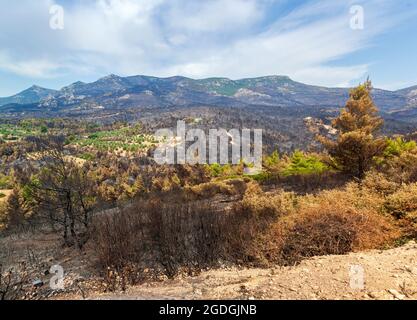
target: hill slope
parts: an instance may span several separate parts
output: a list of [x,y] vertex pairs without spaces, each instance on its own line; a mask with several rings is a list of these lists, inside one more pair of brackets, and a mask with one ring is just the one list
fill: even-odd
[[0,106],[10,104],[21,104],[23,105],[28,104],[37,103],[48,97],[54,96],[57,92],[57,91],[40,87],[35,85],[13,96],[4,98],[0,98]]
[[[161,78],[145,76],[120,77],[115,75],[110,75],[91,83],[77,82],[57,91],[34,87],[8,98],[0,98],[0,111],[21,112],[25,109],[56,112],[76,110],[103,109],[111,110],[146,107],[159,108],[200,105],[230,107],[257,105],[274,107],[279,106],[283,107],[304,106],[339,107],[343,105],[348,97],[349,89],[345,88],[329,88],[304,84],[292,80],[285,76],[273,76],[236,80],[224,78],[213,78],[198,80],[182,77]],[[412,88],[402,90],[390,91],[375,89],[374,94],[375,101],[382,111],[390,112],[416,106],[417,92]]]
[[[303,261],[299,266],[267,269],[243,269],[229,268],[204,272],[200,275],[192,278],[182,278],[130,288],[125,295],[93,295],[90,299],[116,300],[125,299],[136,300],[159,299],[180,300],[184,299],[197,300],[235,299],[240,300],[254,299],[293,300],[317,299],[346,300],[402,300],[417,299],[417,246],[413,241],[405,246],[385,251],[376,250],[340,256],[325,256]],[[350,267],[354,265],[360,265],[364,270],[364,285],[363,289],[350,288]]]

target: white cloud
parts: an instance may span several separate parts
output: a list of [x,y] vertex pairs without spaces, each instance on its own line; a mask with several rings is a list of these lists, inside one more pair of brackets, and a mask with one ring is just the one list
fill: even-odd
[[34,78],[53,78],[59,75],[57,72],[60,66],[59,65],[42,58],[38,59],[18,61],[12,59],[6,54],[0,52],[0,69],[1,69],[23,76],[28,76]]
[[[49,7],[55,2],[51,0],[22,0],[13,2],[0,0],[1,7],[9,9],[0,11],[0,29],[7,31],[0,34],[0,69],[32,78],[91,75],[103,75],[108,73],[129,74],[147,74],[159,76],[183,75],[195,77],[224,76],[235,78],[276,74],[286,74],[300,81],[326,85],[344,85],[352,83],[367,73],[368,64],[338,65],[337,60],[371,45],[374,38],[405,18],[404,13],[395,12],[396,0],[371,0],[354,2],[365,5],[366,22],[364,31],[354,31],[349,28],[350,15],[349,9],[351,1],[309,1],[284,16],[271,10],[279,7],[280,0],[215,0],[205,1],[183,0],[108,0],[76,1],[64,6],[65,12],[65,29],[61,31],[49,29]],[[407,15],[416,14],[410,10]]]
[[169,27],[173,29],[189,33],[210,32],[229,32],[238,28],[248,29],[254,23],[258,21],[262,18],[262,14],[265,7],[265,1],[247,0],[222,0],[200,1],[188,1],[181,0],[177,1],[171,1],[165,16]]

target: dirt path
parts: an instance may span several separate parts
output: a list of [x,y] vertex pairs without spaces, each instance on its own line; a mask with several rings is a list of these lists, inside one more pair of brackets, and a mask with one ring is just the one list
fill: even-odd
[[[90,297],[90,299],[234,299],[417,299],[417,243],[411,242],[405,246],[385,251],[371,251],[363,253],[354,253],[343,256],[331,256],[319,257],[308,260],[295,267],[291,267],[267,269],[228,269],[207,271],[196,277],[181,278],[160,283],[150,283],[129,289],[126,294],[116,295],[101,295]],[[363,287],[361,290],[361,268],[363,268]],[[352,271],[357,275],[349,277]],[[357,266],[353,271],[350,266]]]

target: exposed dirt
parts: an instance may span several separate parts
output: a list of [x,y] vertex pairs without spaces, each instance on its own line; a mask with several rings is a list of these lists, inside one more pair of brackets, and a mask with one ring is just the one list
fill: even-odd
[[[13,261],[31,261],[41,272],[37,276],[45,282],[45,294],[40,293],[34,297],[40,299],[48,298],[59,299],[130,299],[136,300],[159,299],[189,299],[193,300],[206,299],[353,299],[417,299],[417,243],[411,242],[401,247],[383,251],[376,250],[340,256],[326,256],[309,259],[294,267],[278,267],[266,269],[227,267],[221,269],[205,271],[194,277],[180,276],[175,279],[156,282],[147,282],[139,286],[129,288],[125,293],[102,294],[99,289],[100,285],[91,291],[83,292],[77,289],[77,281],[97,283],[97,278],[93,271],[92,255],[88,253],[66,248],[59,245],[59,236],[50,234],[39,236],[28,234],[17,237],[8,237],[0,240],[0,261],[7,267]],[[64,266],[66,276],[65,280],[66,290],[59,292],[50,292],[48,285],[51,276],[43,273],[55,264]],[[352,271],[363,269],[363,288],[361,288],[361,274],[351,277],[351,266],[358,266]]]
[[[351,254],[343,256],[331,256],[317,257],[303,262],[295,267],[278,267],[270,269],[239,269],[235,268],[207,271],[195,277],[187,277],[155,283],[149,283],[131,288],[124,294],[93,295],[88,299],[239,299],[373,299],[417,299],[417,245],[414,241],[402,247],[384,251],[373,251]],[[360,268],[363,268],[363,289],[361,285]],[[355,275],[359,270],[359,275],[351,277],[352,270]],[[354,270],[350,268],[355,265]]]

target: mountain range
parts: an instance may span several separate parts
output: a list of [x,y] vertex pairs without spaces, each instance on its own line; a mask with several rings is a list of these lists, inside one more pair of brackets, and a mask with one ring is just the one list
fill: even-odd
[[[276,107],[304,107],[339,108],[345,104],[349,94],[349,88],[331,88],[309,85],[294,81],[286,76],[270,76],[237,80],[233,80],[226,78],[212,78],[197,80],[179,76],[167,78],[160,78],[141,75],[137,76],[121,77],[114,75],[110,75],[91,83],[77,82],[58,90],[53,90],[34,86],[13,96],[0,99],[0,114],[12,114],[16,115],[29,113],[33,115],[46,114],[59,115],[63,113],[67,115],[93,112],[98,114],[101,110],[110,111],[140,108],[160,108],[197,106],[224,107],[244,107],[253,106]],[[417,120],[417,86],[395,91],[374,89],[373,94],[376,103],[382,112],[404,121]]]

